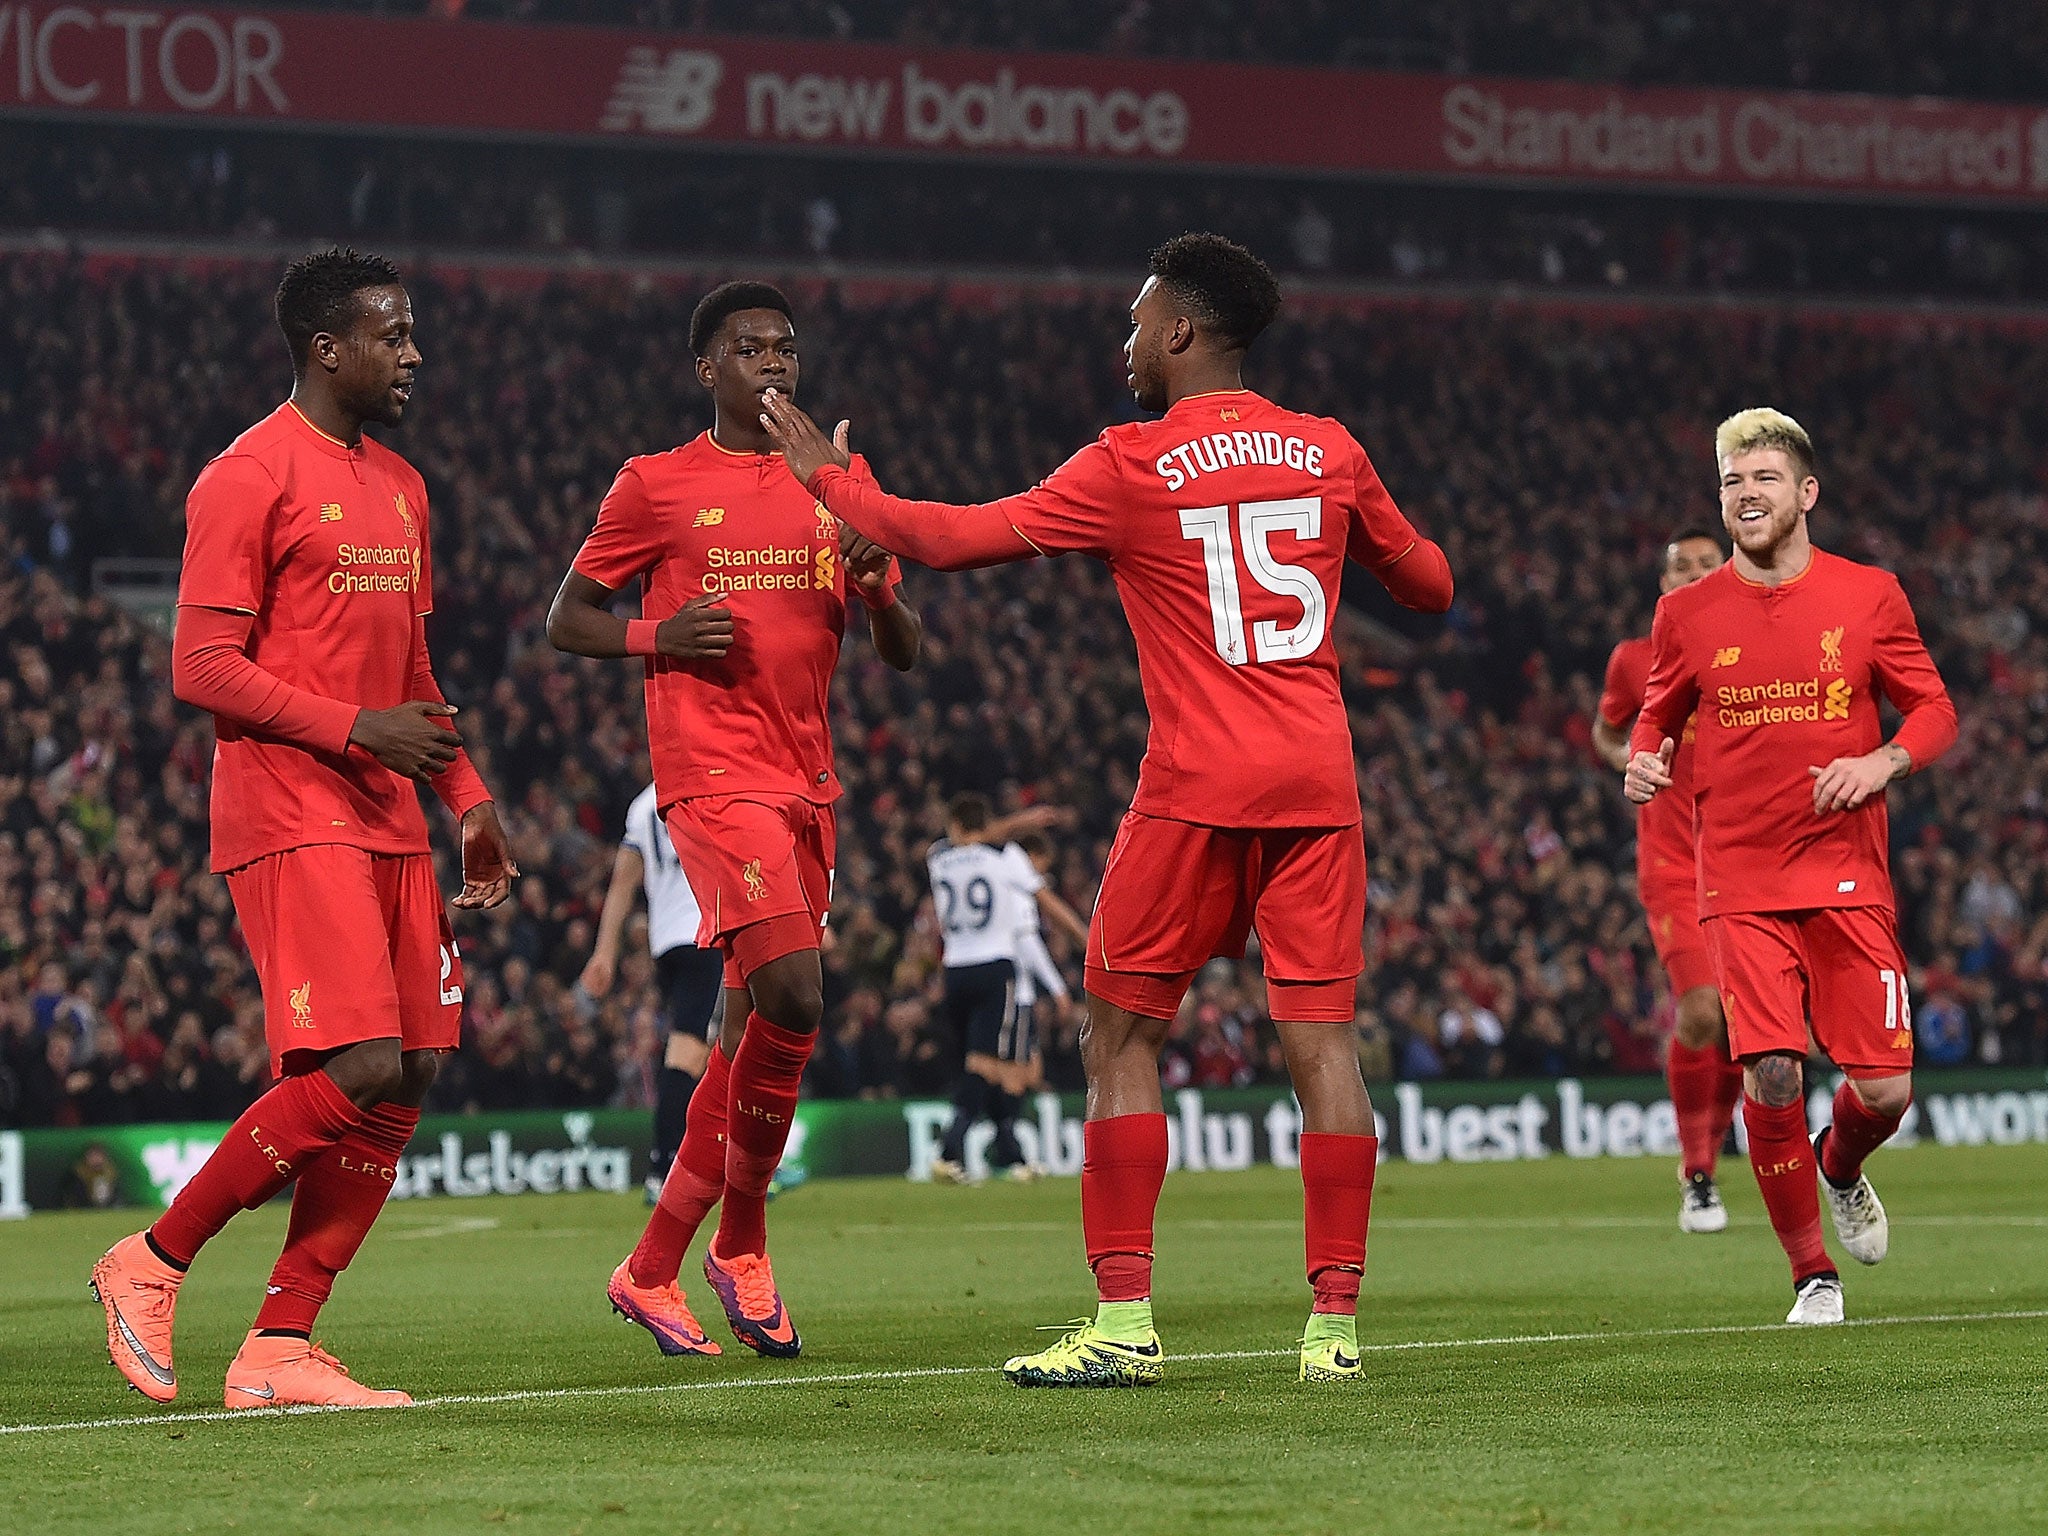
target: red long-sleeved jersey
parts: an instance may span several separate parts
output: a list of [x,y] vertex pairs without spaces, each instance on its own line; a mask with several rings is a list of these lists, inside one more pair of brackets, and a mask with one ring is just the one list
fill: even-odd
[[1132,628],[1152,728],[1132,809],[1149,816],[1223,827],[1338,827],[1360,819],[1352,746],[1329,626],[1347,557],[1371,570],[1399,602],[1439,613],[1453,600],[1451,573],[1439,546],[1421,537],[1395,505],[1363,450],[1339,422],[1288,411],[1246,389],[1185,397],[1157,421],[1112,427],[1030,492],[968,507],[890,497],[871,482],[829,465],[812,475],[811,489],[833,513],[886,548],[940,568],[960,568],[1076,551],[1108,563]]
[[1653,625],[1651,674],[1630,743],[1632,751],[1655,751],[1666,736],[1676,739],[1695,710],[1694,773],[1701,915],[1892,905],[1885,796],[1879,793],[1854,812],[1815,812],[1812,771],[1840,757],[1868,754],[1883,742],[1877,695],[1881,691],[1905,717],[1894,739],[1922,769],[1955,742],[1957,716],[1897,579],[1885,571],[1816,550],[1805,573],[1773,588],[1747,580],[1731,564],[1661,599]]

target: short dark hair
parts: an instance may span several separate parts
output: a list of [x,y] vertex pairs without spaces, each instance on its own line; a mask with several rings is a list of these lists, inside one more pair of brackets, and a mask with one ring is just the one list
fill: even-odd
[[722,284],[704,296],[693,311],[689,331],[689,343],[694,357],[707,356],[713,338],[727,319],[734,314],[748,310],[765,309],[779,312],[794,325],[794,315],[789,301],[779,289],[765,282],[742,280]]
[[1228,349],[1243,351],[1276,317],[1281,304],[1281,291],[1269,268],[1248,250],[1225,237],[1211,233],[1186,233],[1166,242],[1151,252],[1148,270],[1203,322]]
[[1050,840],[1040,831],[1027,831],[1016,839],[1017,846],[1028,856],[1035,858],[1043,857],[1050,859],[1053,851]]
[[1659,549],[1657,563],[1660,574],[1668,564],[1671,550],[1682,543],[1698,540],[1714,543],[1719,550],[1721,543],[1720,536],[1701,527],[1689,527],[1672,534]]
[[969,791],[955,795],[948,805],[948,822],[965,832],[974,833],[982,831],[992,819],[992,806],[987,797],[981,793]]
[[287,267],[275,295],[275,315],[291,354],[295,373],[301,368],[313,337],[322,332],[337,334],[345,330],[356,315],[356,295],[368,288],[403,285],[398,267],[383,257],[358,252],[351,247],[333,247],[301,256]]

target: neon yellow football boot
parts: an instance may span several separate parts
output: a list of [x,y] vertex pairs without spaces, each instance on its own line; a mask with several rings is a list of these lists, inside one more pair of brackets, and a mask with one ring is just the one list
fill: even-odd
[[1135,1342],[1109,1337],[1093,1320],[1075,1320],[1057,1342],[1041,1352],[1010,1358],[1002,1368],[1008,1380],[1022,1387],[1138,1387],[1157,1384],[1163,1376],[1163,1350],[1157,1335],[1149,1326]]
[[1304,1383],[1326,1384],[1352,1380],[1361,1376],[1361,1356],[1356,1341],[1355,1317],[1317,1312],[1311,1316],[1301,1344],[1299,1380]]

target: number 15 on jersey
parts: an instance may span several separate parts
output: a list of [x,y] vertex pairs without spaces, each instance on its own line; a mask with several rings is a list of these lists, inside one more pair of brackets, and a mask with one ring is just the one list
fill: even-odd
[[[1327,599],[1322,585],[1309,569],[1275,559],[1268,542],[1274,532],[1285,532],[1304,542],[1322,537],[1322,499],[1311,497],[1180,510],[1183,539],[1200,541],[1206,570],[1216,652],[1231,666],[1299,658],[1315,653],[1327,630]],[[1286,627],[1274,620],[1256,620],[1251,626],[1249,650],[1235,555],[1241,549],[1245,567],[1260,589],[1301,603],[1300,620]]]

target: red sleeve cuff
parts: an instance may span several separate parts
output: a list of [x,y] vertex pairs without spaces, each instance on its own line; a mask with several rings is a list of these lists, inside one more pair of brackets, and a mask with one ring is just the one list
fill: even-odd
[[458,821],[477,805],[490,801],[492,797],[466,752],[458,752],[456,759],[440,774],[431,779],[437,797]]
[[1916,709],[1904,719],[1891,742],[1908,752],[1915,772],[1928,766],[1946,752],[1957,740],[1958,728],[1953,708],[1936,704]]
[[279,725],[285,724],[285,714],[302,710],[305,717],[302,739],[308,740],[322,750],[339,756],[347,752],[353,727],[360,712],[358,705],[302,692],[279,717]]

